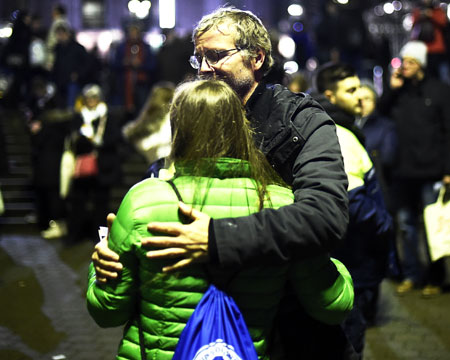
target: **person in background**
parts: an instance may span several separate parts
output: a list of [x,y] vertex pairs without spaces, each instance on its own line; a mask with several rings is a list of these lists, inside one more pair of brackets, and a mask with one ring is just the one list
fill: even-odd
[[446,185],[450,184],[450,103],[450,90],[449,86],[435,78],[427,75],[427,45],[420,41],[410,41],[403,46],[400,52],[403,65],[392,73],[390,85],[383,93],[377,105],[380,113],[392,119],[396,125],[398,137],[398,155],[393,167],[393,190],[397,222],[400,232],[398,239],[403,280],[396,289],[398,295],[403,295],[418,287],[426,286],[421,290],[424,297],[432,297],[441,293],[441,285],[445,274],[442,260],[431,264],[428,258],[423,265],[419,252],[421,237],[419,237],[424,206],[436,202],[438,192],[434,186],[440,182]]
[[169,82],[160,82],[154,86],[145,104],[138,117],[133,121],[125,125],[122,130],[125,139],[134,146],[137,150],[146,160],[149,167],[147,176],[153,176],[158,177],[159,170],[165,166],[165,158],[169,156],[171,148],[172,137],[169,118],[169,106],[174,94],[174,84]]
[[382,188],[387,207],[391,210],[390,199],[390,195],[389,191],[392,180],[392,168],[396,158],[398,149],[398,142],[395,123],[385,116],[381,116],[376,108],[378,97],[375,89],[371,83],[363,81],[360,88],[359,93],[361,101],[362,112],[360,117],[356,121],[357,126],[362,130],[365,140],[365,147],[376,169],[379,181]]
[[[386,206],[391,216],[395,216],[393,200],[395,196],[392,192],[392,173],[398,150],[398,138],[395,123],[390,119],[380,114],[377,108],[378,95],[371,82],[363,81],[359,92],[361,101],[362,112],[356,121],[357,126],[362,130],[365,140],[365,147],[374,165]],[[389,240],[389,248],[387,276],[394,279],[399,277],[401,272],[398,257],[398,252],[395,240],[395,233]]]
[[46,66],[46,70],[50,72],[52,71],[55,59],[55,48],[58,43],[56,32],[57,28],[62,27],[70,29],[70,24],[67,18],[67,14],[65,6],[61,4],[55,4],[52,9],[52,22],[46,38],[47,52]]
[[347,266],[353,279],[355,291],[355,300],[353,309],[342,325],[344,330],[357,353],[359,359],[362,359],[365,341],[365,333],[368,322],[374,320],[376,309],[376,302],[378,298],[379,286],[385,276],[389,237],[392,236],[392,219],[385,206],[381,189],[378,183],[373,164],[364,146],[364,139],[362,134],[354,124],[356,116],[361,116],[362,112],[360,93],[360,80],[351,66],[341,63],[328,63],[319,68],[316,77],[316,85],[318,93],[316,98],[326,111],[335,121],[337,125],[337,133],[341,147],[345,168],[349,181],[348,191],[349,199],[349,223],[344,245],[331,253]]
[[299,72],[294,74],[288,78],[288,83],[287,85],[288,89],[294,93],[306,92],[309,90],[310,86],[305,74]]
[[36,202],[38,225],[41,230],[41,236],[46,239],[63,238],[67,233],[66,218],[67,214],[66,203],[60,196],[60,164],[63,151],[65,137],[69,134],[77,114],[71,109],[58,109],[55,88],[45,76],[35,76],[31,83],[31,94],[27,112],[28,118],[28,125],[31,137],[32,151],[33,180]]
[[413,27],[411,34],[411,40],[416,40],[425,42],[427,49],[427,55],[428,71],[429,75],[437,78],[450,84],[450,72],[448,58],[448,51],[444,33],[448,30],[448,20],[447,15],[440,6],[440,3],[433,0],[420,0],[421,5],[414,9],[412,13]]
[[117,143],[121,140],[120,131],[120,120],[111,115],[105,102],[102,101],[102,91],[99,85],[89,84],[82,89],[82,100],[81,105],[78,109],[80,120],[75,131],[71,136],[72,144],[76,158],[88,154],[95,155],[97,170],[85,176],[74,176],[68,196],[68,225],[69,231],[67,241],[69,245],[87,237],[93,241],[99,225],[103,223],[106,216],[110,210],[110,193],[112,185],[120,183],[120,162]]
[[2,100],[7,108],[17,108],[26,105],[28,91],[30,68],[30,59],[29,48],[32,36],[30,27],[31,17],[27,10],[15,10],[12,15],[13,22],[11,35],[7,40],[0,54],[0,65],[6,72],[12,76],[11,83]]
[[191,55],[192,45],[189,34],[184,35],[182,36],[177,33],[175,29],[162,29],[165,39],[157,54],[157,77],[159,82],[163,82],[165,81],[177,84],[190,78],[192,79],[195,75],[194,69],[190,66],[189,62],[180,61],[180,59],[186,59]]
[[47,47],[45,42],[46,36],[46,30],[42,24],[42,18],[38,15],[33,15],[31,21],[31,32],[32,36],[30,46],[30,69],[31,67],[30,82],[35,77],[48,77],[48,72],[46,68],[46,62],[48,58],[48,52]]
[[133,23],[127,26],[125,40],[118,45],[113,55],[112,65],[114,70],[117,71],[117,93],[119,97],[118,102],[125,107],[126,110],[132,118],[138,114],[147,99],[150,89],[155,80],[156,57],[150,47],[144,40],[142,36],[142,29],[139,24]]
[[[269,359],[276,358],[268,344],[273,325],[273,321],[287,282],[291,283],[299,300],[310,315],[328,324],[339,324],[351,308],[353,300],[352,278],[343,265],[324,252],[308,260],[268,266],[261,264],[232,268],[196,265],[172,274],[166,274],[161,271],[168,262],[144,257],[146,251],[141,245],[142,239],[147,236],[147,223],[153,220],[179,222],[177,194],[168,182],[158,179],[147,179],[133,186],[123,199],[109,236],[109,245],[120,255],[124,265],[123,277],[103,285],[95,281],[95,271],[91,265],[87,298],[89,312],[99,325],[106,327],[127,324],[117,357],[138,358],[144,347],[147,359],[167,359],[172,357],[182,330],[210,283],[214,284],[233,297],[242,313],[259,356]],[[293,202],[293,193],[282,181],[253,142],[251,130],[239,97],[225,82],[214,80],[200,80],[182,84],[176,91],[169,117],[174,131],[171,159],[175,165],[175,175],[171,180],[183,200],[197,209],[216,218],[240,216],[259,211],[264,207],[276,208]]]
[[85,83],[86,79],[86,73],[88,69],[88,55],[84,47],[76,41],[71,29],[61,23],[55,30],[57,40],[57,44],[55,48],[55,55],[54,64],[52,70],[51,77],[57,87],[57,91],[60,99],[60,107],[66,107],[73,108],[75,104],[76,99],[79,95],[82,87]]

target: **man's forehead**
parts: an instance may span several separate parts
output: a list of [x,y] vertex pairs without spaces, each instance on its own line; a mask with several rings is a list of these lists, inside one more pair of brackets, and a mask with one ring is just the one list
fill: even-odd
[[219,42],[234,43],[234,30],[232,25],[228,22],[224,22],[212,27],[203,33],[195,39],[195,46],[201,45],[207,42]]
[[360,79],[356,76],[351,76],[353,77],[348,77],[338,82],[337,84],[340,89],[344,90],[355,87],[360,87]]

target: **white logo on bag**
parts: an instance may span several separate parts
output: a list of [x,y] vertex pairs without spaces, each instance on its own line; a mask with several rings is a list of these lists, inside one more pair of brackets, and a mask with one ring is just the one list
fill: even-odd
[[227,344],[221,339],[217,339],[216,341],[202,347],[198,350],[193,359],[194,360],[211,360],[215,359],[234,360],[242,360],[236,353],[233,346]]

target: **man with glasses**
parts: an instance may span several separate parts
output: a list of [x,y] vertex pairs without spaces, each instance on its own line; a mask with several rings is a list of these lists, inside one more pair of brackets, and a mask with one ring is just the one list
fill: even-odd
[[[169,271],[179,270],[194,262],[206,262],[226,268],[235,268],[253,262],[279,263],[295,259],[305,259],[330,250],[338,246],[346,231],[348,219],[347,179],[333,121],[309,95],[295,94],[280,85],[267,84],[264,79],[273,64],[269,34],[259,19],[250,12],[228,7],[223,8],[203,17],[193,32],[194,54],[189,60],[201,78],[219,78],[228,83],[241,98],[254,130],[254,139],[274,168],[294,191],[296,203],[276,210],[266,209],[251,216],[221,219],[210,219],[207,215],[180,203],[180,210],[194,220],[191,224],[154,223],[147,225],[150,231],[168,235],[148,237],[142,244],[153,248],[147,254],[149,258],[174,258],[174,264],[162,270]],[[106,241],[97,245],[93,257],[98,282],[117,277],[121,268],[116,254],[108,251]],[[318,348],[313,349],[305,336],[313,336],[309,330],[292,335],[306,340],[295,344],[296,349],[291,351],[293,359],[301,353],[317,354]],[[339,358],[334,347],[330,358]],[[308,321],[304,317],[290,320],[295,321]]]

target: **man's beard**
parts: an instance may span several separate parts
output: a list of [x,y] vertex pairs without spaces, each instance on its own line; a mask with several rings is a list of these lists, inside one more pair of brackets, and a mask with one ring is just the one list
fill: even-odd
[[197,78],[203,80],[221,80],[228,84],[237,94],[242,101],[250,90],[253,84],[253,80],[248,78],[246,79],[237,79],[233,76],[228,75],[216,70],[215,72],[197,75]]

